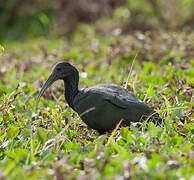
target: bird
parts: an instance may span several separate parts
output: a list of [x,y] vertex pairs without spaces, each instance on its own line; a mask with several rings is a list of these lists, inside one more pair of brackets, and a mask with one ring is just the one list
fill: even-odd
[[37,97],[36,104],[36,109],[37,109],[40,98],[47,88],[51,86],[55,81],[59,80],[63,80],[64,84],[65,94],[64,92],[65,98],[68,104],[80,117],[88,127],[97,130],[100,134],[104,134],[107,131],[115,129],[118,123],[122,120],[122,125],[126,126],[130,126],[131,122],[141,122],[148,118],[150,119],[154,117],[156,124],[160,124],[162,120],[156,112],[151,108],[143,102],[135,95],[124,88],[120,86],[113,84],[101,84],[86,88],[82,90],[78,89],[79,81],[79,73],[77,69],[71,64],[67,62],[63,61],[57,63],[54,67],[49,77],[43,85]]

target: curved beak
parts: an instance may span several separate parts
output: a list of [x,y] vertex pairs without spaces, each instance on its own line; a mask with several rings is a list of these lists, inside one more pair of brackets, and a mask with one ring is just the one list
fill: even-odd
[[35,110],[37,110],[39,101],[41,96],[42,96],[42,95],[46,90],[48,88],[53,84],[56,80],[55,76],[52,74],[51,74],[42,87],[37,97],[36,103]]

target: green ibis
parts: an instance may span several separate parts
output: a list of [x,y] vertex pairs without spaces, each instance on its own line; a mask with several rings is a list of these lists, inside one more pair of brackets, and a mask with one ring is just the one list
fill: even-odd
[[[75,111],[76,111],[83,121],[91,128],[97,130],[101,134],[109,130],[113,130],[122,118],[122,125],[129,126],[131,122],[141,122],[154,113],[152,109],[133,94],[121,87],[113,84],[101,84],[81,90],[78,89],[79,77],[79,72],[74,66],[67,62],[58,62],[54,67],[51,74],[41,89],[38,95],[36,103],[36,108],[41,96],[45,91],[49,87],[57,80],[63,80],[65,89],[65,98],[69,106]],[[157,124],[161,123],[161,119],[156,113],[152,116],[157,119]]]

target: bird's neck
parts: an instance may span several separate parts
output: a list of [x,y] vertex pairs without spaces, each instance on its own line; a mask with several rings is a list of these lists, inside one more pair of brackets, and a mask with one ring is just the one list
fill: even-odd
[[77,70],[75,70],[75,73],[69,78],[65,80],[64,79],[65,91],[65,97],[67,102],[72,109],[73,107],[73,102],[74,98],[77,94],[79,92],[78,87],[79,79],[79,75]]

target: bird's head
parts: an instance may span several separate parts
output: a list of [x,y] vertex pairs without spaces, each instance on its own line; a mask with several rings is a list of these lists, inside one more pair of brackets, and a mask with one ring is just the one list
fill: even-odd
[[36,103],[36,108],[37,110],[38,103],[42,94],[46,91],[46,89],[52,85],[55,81],[60,80],[60,79],[65,81],[71,78],[75,72],[76,71],[77,71],[72,65],[67,62],[60,62],[58,63],[53,67],[52,72],[51,74],[42,87],[38,95]]
[[74,68],[75,69],[70,63],[66,62],[60,62],[58,63],[53,67],[52,72],[49,78],[51,78],[51,82],[52,80],[53,82],[60,79],[64,79],[63,80],[67,78],[72,76],[74,72]]

